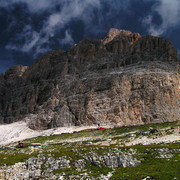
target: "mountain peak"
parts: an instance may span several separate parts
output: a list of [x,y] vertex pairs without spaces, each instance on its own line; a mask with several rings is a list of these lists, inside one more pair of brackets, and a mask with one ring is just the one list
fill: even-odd
[[135,34],[130,31],[126,30],[121,30],[113,28],[111,28],[108,33],[106,37],[104,38],[103,43],[106,44],[113,40],[115,38],[119,37],[120,38],[130,36],[135,36],[140,38],[141,37],[139,33],[135,33]]
[[93,40],[87,39],[80,42],[67,51],[53,51],[43,56],[28,68],[21,66],[14,67],[1,76],[0,87],[0,122],[5,123],[10,123],[15,121],[24,120],[29,121],[29,126],[33,129],[45,129],[55,127],[101,124],[109,124],[122,126],[125,125],[139,124],[178,120],[180,111],[178,98],[179,96],[179,68],[176,49],[173,46],[170,41],[163,38],[151,36],[140,36],[139,34],[123,30],[111,29],[104,40]]

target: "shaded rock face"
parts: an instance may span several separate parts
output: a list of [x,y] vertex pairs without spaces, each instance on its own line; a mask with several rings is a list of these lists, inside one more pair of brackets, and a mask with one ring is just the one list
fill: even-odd
[[87,39],[82,41],[67,51],[58,50],[50,52],[39,59],[31,67],[16,66],[7,71],[4,75],[0,75],[0,123],[10,123],[21,120],[28,120],[30,128],[37,129],[44,129],[63,126],[99,124],[129,125],[158,122],[179,120],[180,108],[180,71],[177,53],[172,44],[166,39],[150,36],[142,36],[127,31],[111,29],[104,40],[93,40]]

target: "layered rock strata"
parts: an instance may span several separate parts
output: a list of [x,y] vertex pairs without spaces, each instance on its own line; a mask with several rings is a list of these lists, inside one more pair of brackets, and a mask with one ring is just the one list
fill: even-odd
[[17,66],[10,68],[4,75],[0,75],[0,123],[10,123],[22,120],[28,120],[29,126],[34,129],[45,129],[54,127],[79,125],[102,124],[112,124],[120,126],[179,120],[180,112],[180,68],[177,53],[171,42],[163,38],[148,36],[142,36],[139,34],[134,34],[128,31],[111,29],[104,40],[94,40],[86,39],[80,42],[67,51],[58,50],[49,52],[36,61],[33,65],[29,67]]

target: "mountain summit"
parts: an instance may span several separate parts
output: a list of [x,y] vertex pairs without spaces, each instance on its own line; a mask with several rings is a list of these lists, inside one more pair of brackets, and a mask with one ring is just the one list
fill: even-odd
[[52,51],[39,58],[34,64],[28,67],[20,66],[11,67],[5,74],[0,75],[0,123],[10,123],[21,120],[28,121],[30,129],[44,129],[56,127],[101,124],[110,124],[118,126],[131,125],[179,120],[180,110],[180,68],[176,49],[173,46],[170,41],[163,38],[151,36],[142,36],[137,33],[133,33],[129,31],[115,29],[111,29],[103,40],[84,39],[67,51],[62,50]]

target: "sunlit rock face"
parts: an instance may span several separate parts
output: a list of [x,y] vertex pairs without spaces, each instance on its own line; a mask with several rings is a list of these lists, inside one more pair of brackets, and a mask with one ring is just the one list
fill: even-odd
[[69,50],[65,51],[60,50],[49,52],[36,61],[32,66],[28,67],[18,66],[10,68],[4,75],[0,75],[0,123],[10,123],[22,120],[28,120],[29,126],[34,129],[45,129],[54,127],[79,125],[102,124],[111,124],[121,126],[179,120],[180,110],[180,68],[177,53],[170,41],[162,38],[150,36],[142,36],[139,34],[123,30],[111,29],[103,40],[95,40],[87,39],[83,40]]

